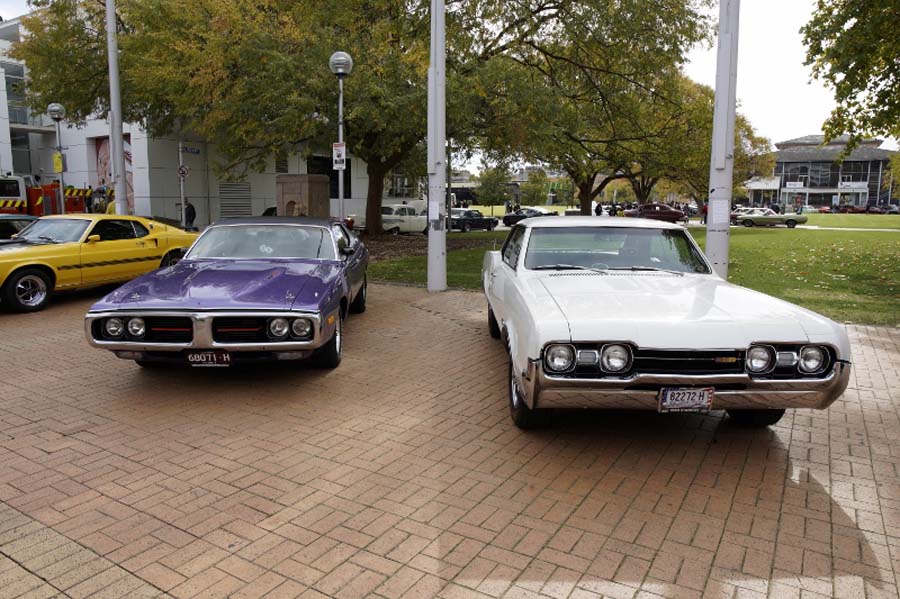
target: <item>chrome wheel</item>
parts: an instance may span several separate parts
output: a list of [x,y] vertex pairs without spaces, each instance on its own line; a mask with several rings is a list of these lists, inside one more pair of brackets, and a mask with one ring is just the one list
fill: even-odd
[[44,280],[36,275],[30,274],[24,276],[17,281],[15,288],[15,294],[20,304],[26,307],[32,308],[40,305],[46,301],[48,293],[47,285]]

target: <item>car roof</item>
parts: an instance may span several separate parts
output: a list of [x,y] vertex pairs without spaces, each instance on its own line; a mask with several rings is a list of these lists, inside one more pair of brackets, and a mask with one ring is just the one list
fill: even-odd
[[535,218],[524,219],[518,224],[532,228],[555,228],[588,227],[626,228],[656,229],[677,230],[684,228],[680,225],[656,220],[627,217],[583,216],[565,216],[557,219]]
[[249,225],[272,224],[302,225],[328,227],[338,222],[336,219],[329,218],[325,218],[282,216],[255,216],[253,217],[239,217],[222,219],[213,223],[210,227],[225,225]]
[[101,214],[79,213],[68,213],[66,214],[60,214],[48,215],[40,218],[47,219],[74,219],[85,220],[94,222],[104,220],[127,218],[141,219],[147,221],[153,220],[151,218],[133,215]]

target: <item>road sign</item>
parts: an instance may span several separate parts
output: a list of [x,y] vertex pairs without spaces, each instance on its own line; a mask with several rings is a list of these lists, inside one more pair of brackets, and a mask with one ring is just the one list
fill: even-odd
[[333,143],[333,170],[345,170],[346,166],[346,145],[343,143]]
[[189,171],[188,167],[184,165],[180,165],[177,170],[177,172],[179,176],[182,180],[186,179],[189,173]]

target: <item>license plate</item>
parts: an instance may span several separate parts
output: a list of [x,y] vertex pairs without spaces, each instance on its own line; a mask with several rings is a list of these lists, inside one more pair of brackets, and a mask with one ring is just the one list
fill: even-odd
[[186,359],[190,365],[196,367],[226,367],[231,365],[231,356],[229,352],[222,350],[208,350],[204,351],[186,351]]
[[658,412],[706,412],[710,410],[714,392],[714,388],[664,388],[660,391],[658,407]]

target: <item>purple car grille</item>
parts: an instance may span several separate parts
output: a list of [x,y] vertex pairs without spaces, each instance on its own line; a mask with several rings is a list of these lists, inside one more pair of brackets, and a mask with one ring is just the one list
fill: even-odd
[[149,342],[155,342],[164,343],[168,342],[175,343],[188,343],[192,341],[193,337],[193,327],[191,319],[186,317],[145,317],[146,331],[145,340]]
[[259,317],[220,317],[213,320],[213,338],[216,342],[229,343],[242,343],[265,342],[269,341],[267,333],[267,319]]

